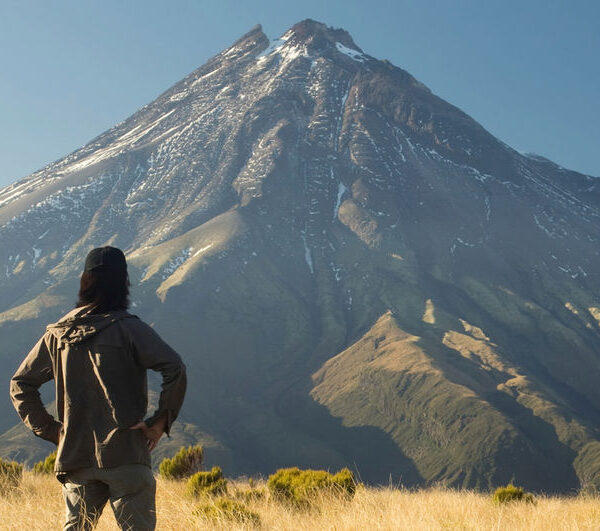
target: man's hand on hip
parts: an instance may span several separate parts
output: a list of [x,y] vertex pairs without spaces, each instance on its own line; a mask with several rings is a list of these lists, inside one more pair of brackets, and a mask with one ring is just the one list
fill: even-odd
[[139,422],[130,428],[131,430],[137,429],[141,429],[143,433],[147,440],[147,446],[150,451],[154,449],[165,431],[166,426],[167,422],[167,416],[166,414],[161,417],[149,428],[144,421]]

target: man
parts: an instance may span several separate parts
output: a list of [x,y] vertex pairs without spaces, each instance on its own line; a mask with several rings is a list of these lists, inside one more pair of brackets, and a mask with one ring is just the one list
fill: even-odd
[[[76,308],[55,324],[48,326],[46,332],[29,353],[11,380],[11,399],[22,420],[36,435],[57,444],[56,473],[63,486],[67,517],[64,529],[90,529],[94,527],[106,503],[110,502],[121,529],[136,530],[154,529],[156,521],[155,506],[155,481],[150,466],[150,453],[164,433],[168,433],[182,405],[186,386],[185,367],[179,355],[146,324],[127,312],[129,288],[126,260],[121,250],[108,246],[94,249],[88,254],[80,283],[79,299]],[[162,373],[162,388],[157,411],[144,421],[147,405],[147,368]],[[54,419],[42,405],[38,388],[52,378],[55,382],[58,420]]]

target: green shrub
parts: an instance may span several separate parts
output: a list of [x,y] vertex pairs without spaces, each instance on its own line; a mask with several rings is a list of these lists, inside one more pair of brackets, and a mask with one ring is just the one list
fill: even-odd
[[501,504],[516,501],[521,501],[529,503],[534,503],[534,498],[531,493],[527,493],[520,487],[515,487],[512,483],[504,487],[498,487],[494,493],[492,498],[495,503]]
[[209,471],[196,473],[188,479],[187,486],[188,494],[195,497],[203,495],[218,495],[226,493],[227,489],[227,482],[222,473],[220,467],[216,466]]
[[298,505],[306,505],[319,493],[329,493],[346,496],[351,498],[356,490],[356,484],[353,473],[345,467],[335,475],[322,470],[302,470],[295,468],[280,469],[268,478],[268,487],[276,498],[288,501]]
[[249,510],[244,504],[225,498],[220,498],[213,503],[200,505],[192,512],[196,516],[203,517],[212,520],[221,520],[234,521],[240,523],[260,525],[260,516],[256,513]]
[[54,468],[57,454],[56,450],[46,457],[45,461],[40,461],[35,464],[33,468],[33,472],[39,474],[54,474]]
[[21,464],[13,461],[7,461],[0,458],[0,494],[5,494],[18,487],[22,478],[23,468]]
[[266,493],[264,489],[259,489],[252,488],[245,490],[238,490],[234,492],[233,497],[237,500],[239,500],[245,503],[249,503],[253,501],[260,500],[264,498]]
[[171,458],[166,458],[159,464],[159,474],[166,479],[180,479],[191,476],[196,472],[200,471],[203,459],[203,448],[200,444],[195,446],[181,447],[177,453]]

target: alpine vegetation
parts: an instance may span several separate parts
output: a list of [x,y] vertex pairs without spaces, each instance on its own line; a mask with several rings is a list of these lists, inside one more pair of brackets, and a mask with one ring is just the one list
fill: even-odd
[[493,501],[500,504],[517,501],[520,501],[530,503],[534,503],[535,501],[533,494],[525,492],[523,488],[514,486],[513,484],[509,484],[504,487],[498,487],[495,491],[492,497]]
[[166,479],[181,479],[191,476],[201,470],[203,458],[203,449],[201,445],[194,445],[196,446],[181,447],[177,453],[171,458],[167,458],[163,459],[159,466],[159,474]]
[[345,468],[334,474],[321,470],[301,470],[296,467],[281,469],[269,477],[267,485],[274,497],[280,500],[290,502],[298,506],[307,506],[319,496],[325,494],[345,497],[350,500],[354,495],[356,490],[356,484],[354,476],[350,470]]
[[44,460],[36,463],[33,468],[33,472],[39,474],[54,474],[54,468],[57,454],[55,450],[47,456]]
[[189,495],[193,497],[208,496],[215,496],[227,493],[227,481],[224,477],[221,468],[215,465],[210,471],[198,472],[191,476],[187,481],[187,490]]

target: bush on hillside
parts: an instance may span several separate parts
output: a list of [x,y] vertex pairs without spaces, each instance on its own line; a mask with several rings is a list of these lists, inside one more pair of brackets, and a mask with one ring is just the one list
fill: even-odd
[[0,458],[0,494],[5,494],[18,487],[21,481],[23,472],[23,466],[17,462],[4,460]]
[[227,498],[220,498],[213,503],[200,505],[194,510],[193,515],[216,521],[222,520],[233,521],[238,523],[260,525],[260,516],[256,513],[250,510],[243,504]]
[[39,474],[53,474],[57,454],[56,450],[46,457],[44,461],[40,461],[35,464],[33,468],[33,472]]
[[494,493],[492,498],[495,503],[501,504],[516,501],[522,501],[528,503],[533,503],[534,499],[533,495],[524,491],[523,488],[514,486],[512,483],[504,487],[498,487]]
[[204,472],[197,472],[188,479],[187,486],[188,494],[195,497],[206,495],[216,496],[215,495],[225,494],[227,490],[227,482],[223,475],[221,468],[215,465],[210,471]]
[[249,503],[255,501],[260,500],[265,498],[266,493],[264,489],[251,488],[244,490],[237,490],[233,493],[233,497],[237,500],[239,500],[245,503]]
[[201,466],[203,461],[203,448],[200,444],[195,446],[181,447],[177,453],[171,458],[167,458],[163,459],[159,466],[159,474],[166,479],[182,479],[191,476],[201,470]]
[[342,495],[349,498],[354,496],[356,489],[356,483],[353,473],[346,467],[334,475],[323,470],[301,470],[296,467],[284,469],[280,469],[268,478],[268,487],[275,497],[299,505],[309,504],[319,493],[330,493],[336,495]]

